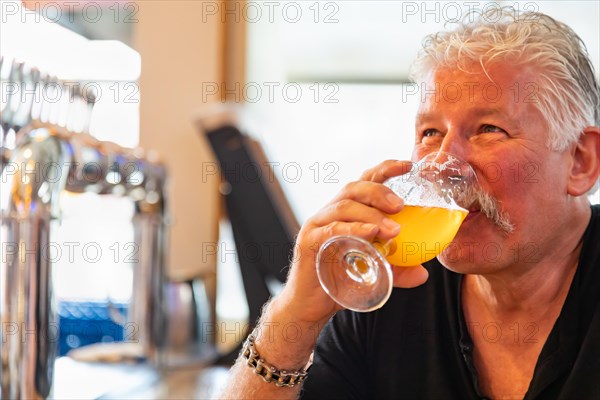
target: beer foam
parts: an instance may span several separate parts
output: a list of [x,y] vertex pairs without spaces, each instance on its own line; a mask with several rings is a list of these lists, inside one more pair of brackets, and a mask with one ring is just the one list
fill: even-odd
[[400,197],[404,200],[405,205],[443,208],[453,210],[459,210],[467,212],[467,210],[457,204],[452,195],[452,191],[448,189],[444,189],[444,181],[440,179],[436,181],[432,181],[424,178],[418,174],[413,174],[409,174],[396,177],[388,180],[384,184],[391,189]]

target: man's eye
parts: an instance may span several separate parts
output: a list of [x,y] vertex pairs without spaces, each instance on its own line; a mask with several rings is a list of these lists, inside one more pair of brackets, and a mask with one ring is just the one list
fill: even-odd
[[428,137],[439,136],[440,134],[440,132],[438,130],[434,129],[426,129],[425,131],[424,129],[422,136],[424,137]]
[[505,131],[503,129],[493,125],[487,124],[485,124],[481,126],[480,131],[483,133],[495,133],[499,132],[501,133],[505,133]]

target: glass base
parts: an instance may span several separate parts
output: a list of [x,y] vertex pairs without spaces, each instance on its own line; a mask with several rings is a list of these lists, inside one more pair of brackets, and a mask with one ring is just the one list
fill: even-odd
[[324,243],[320,249],[317,259],[317,273],[322,286],[331,298],[345,308],[360,312],[368,312],[380,308],[389,298],[393,285],[393,277],[391,267],[383,255],[368,242],[360,238],[352,236],[336,236]]

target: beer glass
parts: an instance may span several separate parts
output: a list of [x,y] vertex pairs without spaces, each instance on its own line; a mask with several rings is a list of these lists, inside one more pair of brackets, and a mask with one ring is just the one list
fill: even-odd
[[322,286],[332,299],[345,308],[361,312],[367,312],[380,308],[390,296],[393,285],[392,265],[396,267],[409,267],[419,265],[436,257],[451,243],[468,213],[468,208],[472,202],[476,179],[476,175],[471,166],[457,156],[441,151],[427,155],[412,166],[411,172],[388,179],[384,184],[404,200],[404,207],[399,213],[387,216],[401,225],[400,234],[385,243],[377,239],[372,243],[353,236],[336,236],[331,238],[322,245],[317,256],[317,273]]

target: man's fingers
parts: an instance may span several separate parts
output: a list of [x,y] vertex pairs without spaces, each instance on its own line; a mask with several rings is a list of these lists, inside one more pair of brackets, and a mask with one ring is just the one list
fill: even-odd
[[361,203],[351,200],[345,199],[328,206],[315,215],[310,221],[314,226],[325,226],[333,224],[337,222],[353,222],[366,223],[376,225],[380,228],[381,237],[386,239],[396,236],[399,232],[400,226],[380,211]]
[[330,203],[332,205],[348,200],[352,200],[378,209],[389,214],[394,214],[400,211],[403,205],[403,200],[390,189],[382,184],[368,181],[360,181],[348,183]]
[[327,238],[324,241],[334,236],[345,235],[356,236],[369,241],[374,240],[379,231],[379,229],[377,225],[371,223],[353,222],[345,222],[335,221],[318,229],[323,236]]
[[409,161],[387,160],[372,168],[365,171],[361,176],[360,180],[365,180],[374,182],[381,183],[385,182],[389,178],[407,173],[412,169],[413,163]]
[[414,267],[404,267],[392,266],[393,278],[393,283],[394,287],[411,288],[419,286],[425,283],[429,277],[429,273],[423,266],[419,265]]

